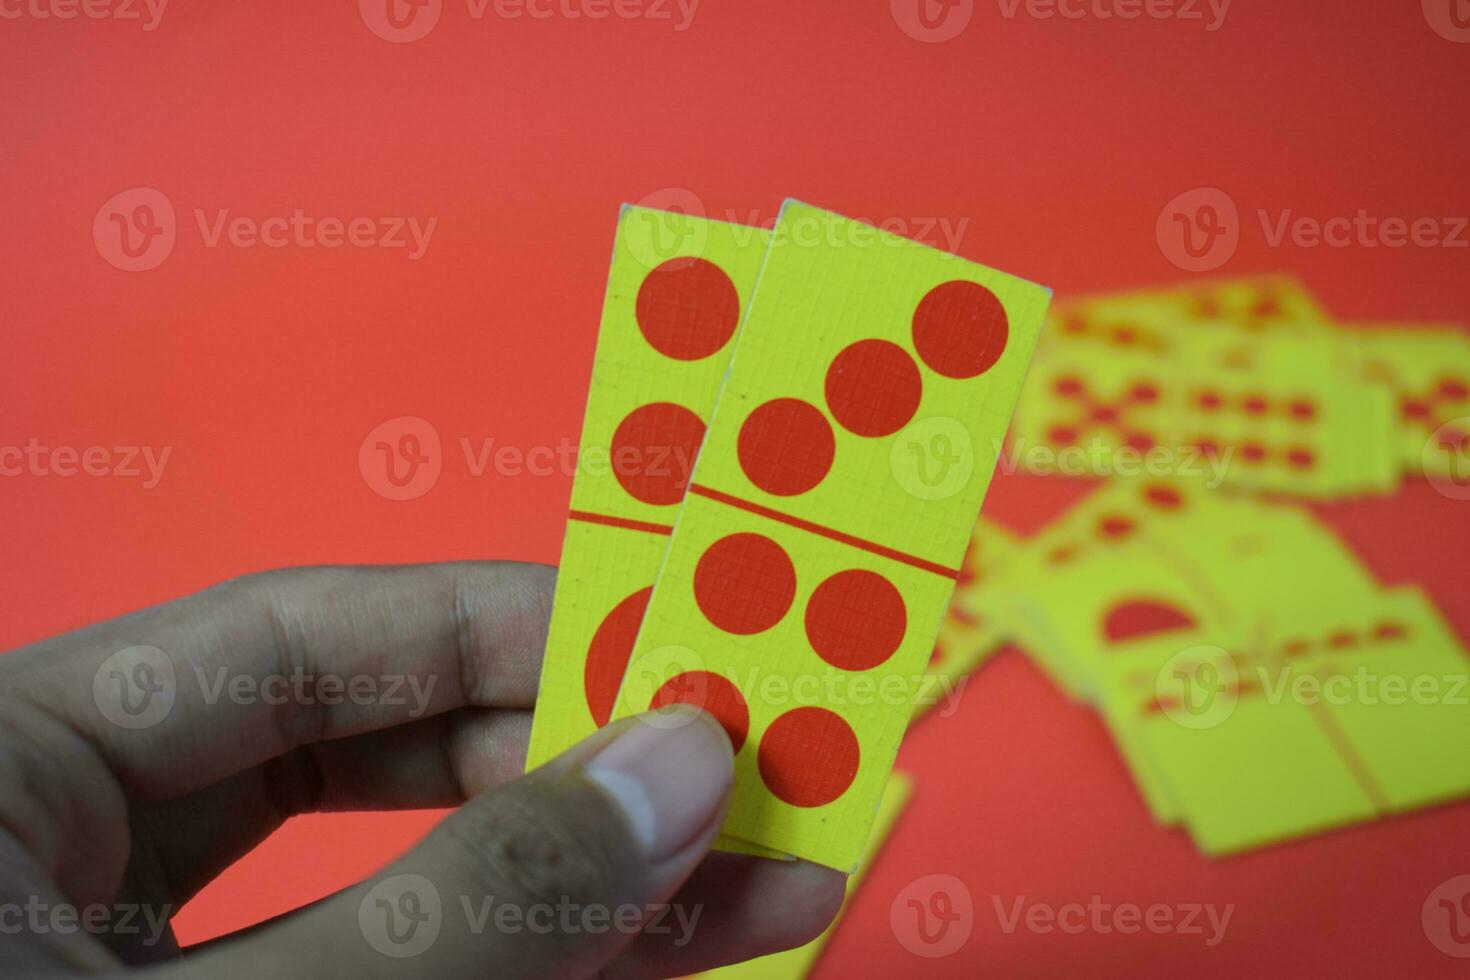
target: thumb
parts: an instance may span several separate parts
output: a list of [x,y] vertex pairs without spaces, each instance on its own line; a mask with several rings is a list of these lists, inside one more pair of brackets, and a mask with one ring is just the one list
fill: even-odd
[[261,930],[192,961],[203,975],[220,966],[235,974],[284,978],[330,974],[358,977],[401,976],[406,965],[418,976],[574,977],[595,974],[636,937],[652,905],[670,899],[706,854],[724,818],[732,786],[732,754],[727,735],[707,714],[685,707],[616,722],[561,757],[510,784],[467,801],[409,853],[373,879],[345,891],[272,928]]

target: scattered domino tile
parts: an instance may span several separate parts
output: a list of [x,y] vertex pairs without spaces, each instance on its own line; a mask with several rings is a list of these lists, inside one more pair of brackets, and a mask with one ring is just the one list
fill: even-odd
[[1251,490],[1322,499],[1391,492],[1399,474],[1392,395],[1384,388],[1341,373],[1335,348],[1318,339],[1249,335],[1227,326],[1200,326],[1176,341],[1168,358],[1137,351],[1110,352],[1104,357],[1080,345],[1054,346],[1039,358],[1023,394],[1011,435],[1011,454],[1020,466],[1042,474],[1077,465],[1101,475],[1155,458],[1174,471]]
[[1403,471],[1449,476],[1457,459],[1470,458],[1470,336],[1458,328],[1446,326],[1431,329],[1397,327],[1362,330],[1353,334],[1358,346],[1349,356],[1363,378],[1388,387],[1395,402],[1397,424],[1395,439]]
[[1017,537],[1000,525],[980,517],[970,545],[965,554],[950,607],[943,619],[927,671],[926,682],[918,694],[914,708],[915,719],[956,697],[963,680],[1002,647],[1008,638],[1003,622],[985,602],[983,584],[1004,567],[1021,550]]
[[[1297,610],[1290,624],[1254,641],[1237,634],[1237,643],[1220,634],[1195,637],[1201,644],[1182,653],[1176,644],[1160,645],[1127,663],[1112,665],[1106,716],[1147,798],[1164,795],[1164,808],[1183,821],[1202,852],[1221,856],[1470,796],[1470,772],[1462,763],[1470,747],[1470,715],[1452,694],[1470,687],[1470,658],[1428,599],[1414,589],[1394,589],[1349,608],[1337,603]],[[1413,697],[1411,691],[1432,684],[1436,696]],[[1156,675],[1156,682],[1137,683],[1134,674]]]
[[1190,329],[1202,322],[1232,323],[1255,335],[1318,335],[1328,320],[1326,312],[1301,282],[1289,276],[1263,276],[1224,280],[1182,287],[1122,291],[1058,301],[1051,310],[1044,336],[1048,344],[1085,343],[1124,352],[1165,355],[1176,349],[1183,324]]

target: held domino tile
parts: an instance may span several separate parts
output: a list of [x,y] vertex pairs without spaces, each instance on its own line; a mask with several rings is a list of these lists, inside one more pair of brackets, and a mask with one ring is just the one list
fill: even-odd
[[860,855],[956,578],[1050,295],[1043,288],[798,203],[788,201],[780,218],[623,684],[616,713],[621,716],[677,700],[701,704],[722,720],[736,745],[736,789],[725,833],[839,869],[850,869]]
[[679,214],[627,207],[620,216],[593,370],[528,759],[531,769],[580,741],[607,721],[697,453],[734,344],[733,339],[770,236],[767,232]]

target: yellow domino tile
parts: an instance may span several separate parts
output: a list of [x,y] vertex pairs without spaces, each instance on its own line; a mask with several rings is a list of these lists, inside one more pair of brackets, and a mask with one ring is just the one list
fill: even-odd
[[[1218,550],[1217,540],[1233,527],[1261,521],[1264,508],[1249,500],[1235,500],[1208,492],[1191,481],[1160,478],[1108,481],[1027,541],[989,580],[985,608],[1019,638],[1028,652],[1066,692],[1079,699],[1092,699],[1096,680],[1087,669],[1100,655],[1088,655],[1085,650],[1110,647],[1120,640],[1101,625],[1115,615],[1126,625],[1126,609],[1142,600],[1159,604],[1160,626],[1218,622],[1229,617],[1217,590],[1182,571],[1187,563],[1152,553],[1137,555],[1139,539],[1185,540],[1195,547]],[[1123,630],[1130,642],[1139,639],[1137,627]],[[1163,615],[1163,606],[1174,606],[1178,616]]]
[[1380,327],[1352,332],[1358,371],[1363,378],[1389,388],[1395,403],[1397,424],[1394,441],[1402,470],[1444,477],[1456,475],[1454,466],[1470,454],[1470,336],[1461,328],[1447,325],[1435,328],[1411,326]]
[[1371,602],[1323,604],[1314,615],[1293,617],[1289,628],[1278,631],[1279,652],[1315,681],[1296,695],[1309,703],[1320,722],[1382,812],[1398,813],[1470,795],[1470,768],[1464,764],[1470,749],[1470,657],[1428,597],[1414,588],[1388,590]]
[[706,705],[737,734],[736,788],[726,834],[833,867],[849,870],[858,861],[956,580],[1050,296],[1041,287],[795,202],[784,206],[620,693],[615,714],[631,714],[674,699]]
[[1014,623],[1024,645],[1060,678],[1068,678],[1076,695],[1091,702],[1098,699],[1100,675],[1105,664],[1125,654],[1133,644],[1169,636],[1187,637],[1203,629],[1212,629],[1232,619],[1227,601],[1197,576],[1140,540],[1072,561],[1052,574],[1041,591],[1020,593],[1014,600]]
[[586,411],[528,759],[531,769],[570,747],[606,722],[719,388],[728,364],[740,316],[748,301],[770,233],[686,215],[627,206],[619,219]]
[[1021,468],[1043,475],[1092,476],[1112,475],[1120,458],[1139,458],[1158,449],[1178,455],[1177,465],[1206,470],[1209,459],[1193,449],[1181,451],[1175,430],[1171,379],[1177,376],[1169,360],[1134,351],[1118,352],[1100,356],[1074,345],[1050,348],[1038,356],[1023,391],[1009,435],[1010,455]]
[[1033,472],[1078,475],[1131,475],[1149,466],[1190,474],[1208,483],[1324,499],[1392,490],[1398,471],[1391,400],[1387,390],[1340,375],[1335,343],[1322,339],[1250,334],[1240,329],[1215,325],[1178,339],[1168,358],[1135,351],[1094,352],[1079,344],[1052,347],[1039,359],[1021,399],[1011,437],[1011,454],[1019,465]]
[[1255,333],[1310,335],[1323,331],[1329,316],[1301,282],[1291,277],[1278,275],[1234,278],[1174,287],[1129,290],[1061,299],[1052,308],[1046,338],[1049,343],[1079,342],[1124,351],[1161,355],[1171,352],[1178,342],[1203,323],[1229,323]]
[[1326,334],[1313,338],[1250,335],[1238,329],[1197,331],[1175,366],[1190,378],[1186,399],[1175,408],[1182,425],[1182,445],[1207,445],[1234,454],[1227,476],[1230,483],[1249,488],[1328,498],[1368,492],[1385,493],[1397,487],[1398,465],[1392,438],[1393,407],[1387,391],[1343,376],[1338,369],[1340,338]]
[[1208,855],[1221,856],[1375,818],[1377,810],[1353,770],[1345,764],[1338,747],[1323,731],[1310,706],[1294,701],[1274,699],[1257,686],[1246,687],[1243,675],[1239,692],[1210,700],[1200,722],[1186,721],[1186,716],[1157,710],[1138,719],[1135,737],[1180,810],[1197,846]]

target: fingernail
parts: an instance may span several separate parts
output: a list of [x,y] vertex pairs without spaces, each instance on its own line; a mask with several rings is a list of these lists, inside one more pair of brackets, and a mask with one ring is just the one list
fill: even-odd
[[680,706],[643,715],[605,748],[587,766],[585,775],[617,803],[646,859],[657,863],[678,853],[711,824],[732,782],[732,756],[729,742],[722,730],[698,709]]

